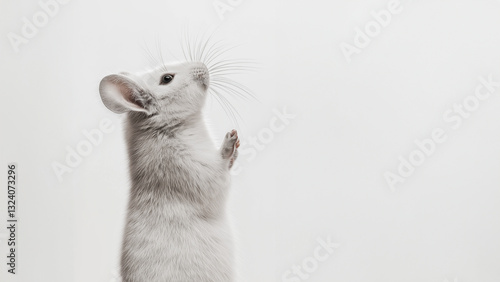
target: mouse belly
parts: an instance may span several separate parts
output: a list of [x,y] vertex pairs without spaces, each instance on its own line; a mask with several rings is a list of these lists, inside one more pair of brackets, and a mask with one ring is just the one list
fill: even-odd
[[[191,281],[206,282],[227,282],[234,281],[233,264],[233,249],[231,237],[226,221],[222,219],[197,220],[190,219],[189,221],[180,219],[158,220],[152,222],[147,219],[138,221],[134,220],[127,223],[123,245],[122,260],[122,276],[123,282],[153,282],[158,281],[187,282]],[[148,215],[149,220],[152,215]]]

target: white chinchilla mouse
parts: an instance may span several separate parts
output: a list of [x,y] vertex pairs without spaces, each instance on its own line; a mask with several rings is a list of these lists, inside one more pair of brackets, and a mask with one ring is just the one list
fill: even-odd
[[235,277],[233,266],[233,245],[225,211],[226,201],[230,184],[230,169],[237,156],[239,141],[236,130],[227,133],[220,149],[216,148],[210,138],[202,116],[202,108],[206,99],[210,78],[208,68],[202,62],[187,62],[162,66],[147,72],[135,74],[123,73],[106,76],[101,81],[99,90],[104,106],[116,113],[126,113],[126,141],[128,149],[131,185],[129,202],[121,256],[121,275],[124,282],[195,282],[219,282],[234,281]]

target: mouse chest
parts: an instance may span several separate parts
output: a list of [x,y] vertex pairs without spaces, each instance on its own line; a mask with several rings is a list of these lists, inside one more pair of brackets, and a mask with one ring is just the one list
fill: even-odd
[[197,140],[191,140],[170,140],[164,141],[162,145],[151,146],[149,150],[145,149],[141,163],[144,164],[148,171],[154,173],[156,177],[161,178],[173,179],[179,181],[184,179],[193,181],[197,179],[204,182],[208,178],[212,178],[219,169],[221,160],[217,150],[210,142],[205,142]]

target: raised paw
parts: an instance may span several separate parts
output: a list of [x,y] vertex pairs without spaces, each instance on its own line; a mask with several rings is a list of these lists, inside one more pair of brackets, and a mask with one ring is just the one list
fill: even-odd
[[238,155],[238,150],[237,150],[240,145],[240,142],[238,136],[237,131],[233,129],[232,131],[227,133],[224,139],[223,143],[221,147],[221,154],[223,159],[228,160],[229,160],[229,168],[231,168]]

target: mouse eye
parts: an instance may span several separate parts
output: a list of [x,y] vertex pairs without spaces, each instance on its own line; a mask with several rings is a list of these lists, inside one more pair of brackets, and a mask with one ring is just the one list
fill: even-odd
[[160,83],[160,85],[165,85],[169,83],[173,80],[174,76],[173,74],[166,74],[162,76]]

